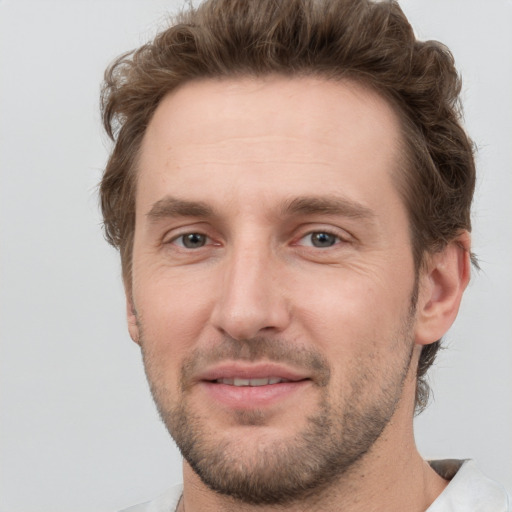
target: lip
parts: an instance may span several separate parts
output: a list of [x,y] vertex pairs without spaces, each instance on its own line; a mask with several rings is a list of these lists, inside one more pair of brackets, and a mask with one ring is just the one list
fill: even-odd
[[227,362],[214,367],[208,368],[197,376],[197,380],[213,382],[222,379],[232,379],[237,377],[244,379],[259,379],[269,377],[274,377],[294,382],[304,380],[310,378],[307,374],[278,363],[270,363],[248,364],[231,362]]
[[312,383],[308,380],[294,381],[255,387],[245,386],[239,387],[206,381],[200,382],[200,387],[204,389],[210,400],[230,409],[239,410],[246,410],[266,408],[283,402],[292,398]]
[[[250,364],[234,363],[225,363],[203,371],[198,377],[199,386],[207,395],[209,399],[229,409],[241,410],[260,409],[281,403],[292,398],[311,385],[311,380],[308,375],[297,370],[289,368],[281,364],[271,363]],[[237,377],[244,379],[259,379],[269,377],[276,377],[287,381],[260,386],[237,386],[220,383],[218,379],[233,379]]]

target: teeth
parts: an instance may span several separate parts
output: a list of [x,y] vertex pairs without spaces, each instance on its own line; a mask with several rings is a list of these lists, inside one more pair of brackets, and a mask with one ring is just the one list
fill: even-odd
[[261,386],[268,385],[270,381],[270,379],[266,378],[262,378],[258,379],[251,379],[250,381],[250,385],[253,386]]
[[275,377],[271,377],[267,378],[257,378],[253,379],[235,378],[231,379],[227,378],[219,379],[215,382],[228,385],[237,386],[250,386],[254,387],[263,386],[271,384],[275,384],[283,382],[290,382],[286,379],[283,379]]

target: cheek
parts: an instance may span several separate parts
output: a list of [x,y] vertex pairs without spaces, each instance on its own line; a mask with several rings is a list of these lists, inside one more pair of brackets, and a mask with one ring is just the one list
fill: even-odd
[[134,281],[134,299],[143,329],[143,340],[146,345],[151,345],[151,350],[158,353],[159,357],[172,360],[173,366],[188,354],[202,336],[208,322],[211,308],[211,301],[207,282],[191,273],[174,274],[166,271],[141,273],[138,280]]
[[385,383],[396,383],[412,344],[412,336],[409,342],[404,326],[409,314],[410,296],[409,289],[404,287],[400,293],[391,292],[387,286],[376,285],[376,281],[359,279],[350,282],[347,278],[344,283],[325,283],[322,289],[318,288],[304,296],[303,309],[297,316],[302,319],[300,329],[329,362],[331,371],[331,383],[328,392],[331,403],[338,404],[353,402],[363,403],[378,395]]
[[298,286],[303,300],[295,305],[298,309],[296,316],[302,324],[302,328],[321,350],[337,358],[353,357],[355,353],[372,355],[389,349],[403,320],[409,309],[412,286],[412,279],[399,279],[397,275],[389,273],[389,278],[383,279],[369,273],[346,271],[340,271],[332,275],[316,276]]

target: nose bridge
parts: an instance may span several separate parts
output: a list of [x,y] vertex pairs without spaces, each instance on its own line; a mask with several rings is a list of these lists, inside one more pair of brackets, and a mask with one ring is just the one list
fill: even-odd
[[231,247],[224,262],[222,283],[214,314],[214,321],[216,327],[235,339],[248,339],[257,335],[263,330],[273,329],[277,331],[284,329],[287,323],[288,314],[286,302],[283,291],[279,286],[278,273],[279,261],[267,240],[246,236],[236,241]]

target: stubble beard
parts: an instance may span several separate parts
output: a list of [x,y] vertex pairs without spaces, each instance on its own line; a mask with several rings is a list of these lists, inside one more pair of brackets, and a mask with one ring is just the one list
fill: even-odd
[[[338,480],[364,458],[384,430],[396,410],[410,366],[413,352],[412,333],[412,310],[396,332],[396,348],[401,360],[392,368],[382,369],[372,356],[353,362],[353,378],[340,395],[340,403],[332,403],[328,396],[331,371],[328,362],[316,352],[297,350],[296,346],[280,340],[264,338],[242,341],[226,339],[216,350],[205,355],[198,352],[191,355],[182,365],[181,378],[182,394],[173,404],[163,378],[164,369],[158,367],[157,356],[144,348],[148,345],[142,340],[144,363],[152,394],[162,419],[185,459],[206,486],[218,493],[252,505],[290,504],[318,494]],[[228,357],[235,360],[257,360],[286,361],[310,370],[318,377],[315,382],[318,387],[319,397],[317,410],[307,417],[303,428],[288,438],[274,439],[262,439],[259,446],[246,446],[240,439],[233,441],[210,425],[207,411],[195,411],[189,402],[188,376],[206,360],[221,360]],[[237,415],[236,420],[240,425],[257,428],[265,423],[264,411],[252,410]]]

